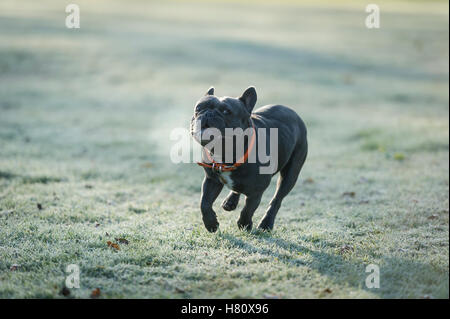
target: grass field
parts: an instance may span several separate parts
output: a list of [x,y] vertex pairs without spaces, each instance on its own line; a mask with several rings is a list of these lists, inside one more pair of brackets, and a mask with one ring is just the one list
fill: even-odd
[[[353,1],[341,5],[323,3],[227,3],[217,2],[77,1],[81,10],[81,29],[65,29],[65,5],[58,1],[16,1],[0,1],[0,298],[61,298],[68,264],[80,265],[80,289],[72,289],[69,297],[88,298],[94,288],[100,288],[102,298],[433,298],[449,298],[449,86],[448,2],[414,2],[403,3],[381,2],[381,29],[365,28],[365,2]],[[259,96],[257,107],[275,102],[293,107],[308,125],[309,155],[297,185],[284,201],[272,233],[238,231],[236,224],[238,212],[224,212],[219,206],[227,192],[223,191],[215,204],[221,230],[211,235],[204,228],[198,206],[203,170],[194,164],[172,164],[169,159],[171,129],[188,126],[195,101],[211,86],[215,86],[217,95],[239,96],[248,85],[255,85]],[[380,289],[367,289],[365,267],[371,263],[380,266]],[[275,189],[275,178],[255,215],[254,224],[260,219]],[[120,251],[107,246],[117,238],[125,238],[129,244],[119,243]]]

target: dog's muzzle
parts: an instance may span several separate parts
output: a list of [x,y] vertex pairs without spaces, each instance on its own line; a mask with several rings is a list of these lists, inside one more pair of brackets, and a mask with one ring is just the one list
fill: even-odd
[[222,134],[220,128],[225,126],[225,124],[222,118],[215,113],[215,111],[210,111],[203,114],[193,118],[191,122],[191,133],[195,140],[196,140],[203,146],[209,143],[213,138],[213,136],[216,137],[215,135]]

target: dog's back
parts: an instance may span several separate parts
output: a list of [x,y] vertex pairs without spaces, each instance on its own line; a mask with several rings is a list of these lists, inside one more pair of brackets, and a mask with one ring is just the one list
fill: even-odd
[[[278,143],[279,158],[288,160],[295,149],[300,148],[303,152],[307,152],[307,133],[306,126],[298,114],[291,108],[281,105],[267,105],[255,110],[252,114],[252,119],[256,127],[261,128],[277,128],[278,132],[278,140],[283,142]],[[279,169],[282,169],[284,163],[280,162]]]

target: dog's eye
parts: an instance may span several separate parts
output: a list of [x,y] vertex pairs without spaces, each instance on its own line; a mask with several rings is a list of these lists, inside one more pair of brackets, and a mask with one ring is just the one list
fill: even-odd
[[225,116],[226,115],[230,114],[230,111],[227,109],[223,109],[222,112]]

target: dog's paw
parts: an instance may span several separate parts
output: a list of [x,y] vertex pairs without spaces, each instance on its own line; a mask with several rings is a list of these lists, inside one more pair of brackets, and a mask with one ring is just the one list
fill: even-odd
[[240,218],[237,222],[237,224],[239,228],[239,229],[244,230],[251,231],[252,227],[252,221],[241,221]]
[[205,226],[208,231],[212,233],[217,231],[219,224],[216,217],[212,217],[210,218],[203,218],[203,221]]
[[273,229],[274,225],[273,221],[265,218],[261,220],[257,228],[263,231],[271,231]]
[[238,205],[239,201],[239,195],[234,194],[230,194],[222,203],[222,208],[227,211],[231,211],[235,210]]
[[238,202],[233,200],[227,199],[226,198],[222,204],[222,208],[227,211],[232,211],[236,209]]

